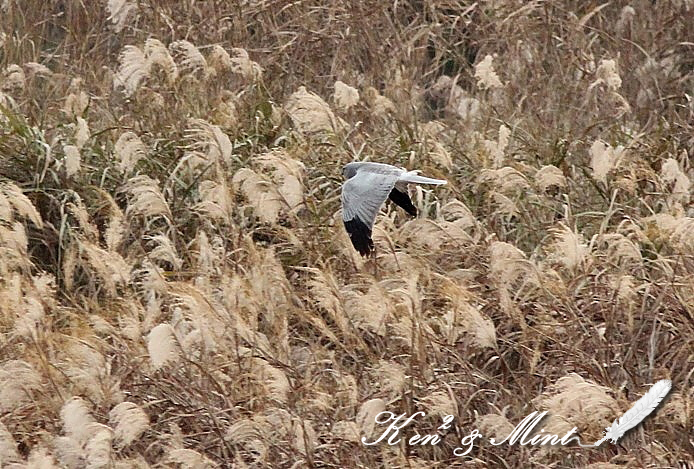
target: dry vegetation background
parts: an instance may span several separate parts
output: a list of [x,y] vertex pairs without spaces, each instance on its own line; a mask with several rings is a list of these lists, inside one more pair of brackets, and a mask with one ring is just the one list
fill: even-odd
[[[316,0],[156,1],[3,0],[0,11],[0,466],[9,468],[288,467],[680,467],[694,458],[694,215],[692,189],[694,178],[694,3],[689,0],[613,2]],[[377,266],[358,257],[346,238],[339,211],[340,167],[363,158],[422,169],[427,176],[447,178],[449,186],[412,194],[421,216],[413,220],[387,205],[376,224]],[[596,442],[605,428],[661,377],[673,380],[673,391],[655,415],[617,444],[596,449],[508,447],[480,443],[467,458],[452,455],[461,437],[478,427],[486,437],[503,436],[531,410],[549,410],[545,429],[562,433],[575,424],[584,443]],[[358,438],[381,433],[369,422],[383,408],[399,413],[428,412],[415,429],[434,433],[443,415],[454,414],[457,424],[437,447],[363,446]]]

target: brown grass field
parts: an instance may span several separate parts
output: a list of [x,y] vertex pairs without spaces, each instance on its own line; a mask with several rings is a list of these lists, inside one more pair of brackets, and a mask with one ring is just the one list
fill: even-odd
[[[6,0],[0,1],[0,462],[2,468],[578,468],[686,468],[694,462],[694,4],[693,0],[631,1],[286,0]],[[341,166],[356,159],[386,162],[448,180],[448,185],[410,190],[420,215],[413,219],[388,202],[373,228],[377,258],[363,260],[351,246],[340,217]],[[672,379],[673,389],[654,414],[618,441],[595,448],[491,445],[488,437],[503,437],[531,411],[549,411],[542,428],[561,435],[575,426],[583,443],[593,443],[659,379]],[[379,411],[427,414],[405,429],[400,444],[363,445],[385,431],[373,419]],[[485,436],[467,456],[453,454],[474,428]],[[438,432],[442,440],[436,445],[407,445],[405,438]],[[447,414],[455,417],[449,430],[436,430]]]

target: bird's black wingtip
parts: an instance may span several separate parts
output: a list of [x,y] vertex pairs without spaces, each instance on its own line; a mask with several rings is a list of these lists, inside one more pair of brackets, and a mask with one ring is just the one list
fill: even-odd
[[367,225],[357,218],[353,218],[352,220],[344,221],[345,228],[355,249],[363,256],[369,257],[374,252],[374,244],[371,238],[371,230]]
[[403,192],[393,187],[388,197],[396,204],[402,208],[410,215],[413,217],[417,217],[417,209],[413,204],[407,192]]

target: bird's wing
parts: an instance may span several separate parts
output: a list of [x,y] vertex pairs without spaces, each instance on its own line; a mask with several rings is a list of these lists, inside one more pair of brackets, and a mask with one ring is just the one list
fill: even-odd
[[439,185],[443,185],[447,184],[447,180],[436,179],[420,176],[418,170],[405,172],[399,177],[399,181],[404,183],[425,184]]
[[365,170],[361,169],[356,175],[349,179],[343,184],[341,197],[344,223],[354,247],[363,255],[369,254],[373,248],[371,237],[372,228],[380,208],[388,197],[398,178],[398,174]]
[[406,212],[412,216],[417,216],[417,211],[410,198],[408,192],[408,183],[419,184],[429,184],[440,185],[448,183],[444,180],[434,179],[417,175],[418,171],[403,171],[398,177],[394,187],[389,196],[390,199],[399,206],[403,208]]
[[397,180],[397,175],[366,171],[362,170],[343,184],[341,197],[342,201],[343,215],[343,220],[347,221],[356,217],[369,226],[372,227],[381,206],[385,201],[393,188]]
[[396,183],[389,195],[390,200],[402,208],[410,215],[416,217],[417,215],[417,209],[413,204],[411,199],[408,193],[407,185],[405,183],[402,187],[400,183]]

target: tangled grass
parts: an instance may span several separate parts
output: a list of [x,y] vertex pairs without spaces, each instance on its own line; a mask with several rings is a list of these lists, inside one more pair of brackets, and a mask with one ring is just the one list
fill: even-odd
[[[0,4],[0,466],[13,468],[92,467],[449,467],[675,467],[693,459],[694,267],[694,27],[691,1],[611,3],[495,0],[482,2],[356,0],[200,2],[11,0]],[[450,182],[445,188],[412,192],[420,217],[410,221],[388,205],[375,224],[376,260],[366,262],[353,251],[339,217],[340,168],[345,162],[365,158],[416,168]],[[655,415],[616,444],[593,450],[480,445],[465,458],[452,455],[462,436],[475,427],[488,436],[504,436],[531,410],[549,410],[547,428],[560,433],[574,426],[588,443],[661,377],[673,380],[673,392]],[[416,430],[434,433],[443,415],[455,415],[455,423],[437,446],[363,446],[359,438],[379,434],[372,417],[385,408],[396,413],[426,411]]]

